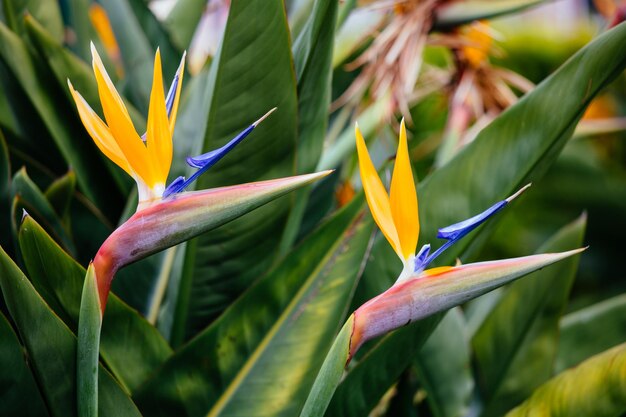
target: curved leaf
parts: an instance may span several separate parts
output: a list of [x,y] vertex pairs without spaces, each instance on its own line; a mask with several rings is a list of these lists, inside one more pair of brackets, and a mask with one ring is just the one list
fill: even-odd
[[560,337],[555,367],[555,372],[560,372],[581,362],[586,358],[622,343],[626,343],[626,293],[566,315],[560,322]]
[[[543,270],[524,280],[514,283],[506,290],[474,336],[472,342],[477,364],[478,381],[483,392],[485,407],[484,416],[500,416],[521,402],[538,386],[550,378],[555,358],[559,335],[558,323],[567,303],[578,265],[578,257],[573,257]],[[586,216],[583,215],[580,219],[563,228],[548,241],[538,249],[537,253],[561,251],[581,246],[586,225]]]
[[[4,298],[12,317],[16,324],[33,366],[38,384],[52,416],[65,417],[76,416],[76,337],[49,308],[27,279],[4,251],[0,248],[0,284]],[[140,417],[140,413],[130,399],[105,369],[101,366],[99,371],[100,379],[100,391],[99,416]]]
[[[313,170],[317,165],[321,156],[327,126],[330,102],[332,70],[331,64],[338,5],[338,0],[319,0],[314,3],[312,12],[304,28],[294,43],[293,50],[298,87],[298,119],[297,172],[302,173]],[[280,254],[284,255],[296,239],[308,201],[309,189],[305,189],[294,195],[295,203],[290,213],[280,245]]]
[[[233,0],[221,46],[212,63],[203,92],[207,93],[209,107],[204,135],[203,152],[223,145],[254,120],[275,106],[279,109],[255,130],[244,146],[238,147],[216,165],[212,174],[200,178],[197,188],[203,189],[261,179],[283,177],[293,174],[295,167],[295,150],[297,134],[297,109],[296,86],[290,48],[290,42],[283,2],[279,0]],[[281,199],[256,211],[255,217],[239,219],[189,242],[187,247],[184,271],[179,289],[172,341],[176,345],[204,327],[273,263],[291,200]],[[255,253],[259,248],[263,248],[263,256],[239,256],[243,253]]]
[[[171,354],[171,349],[155,328],[112,293],[104,317],[100,350],[102,359],[125,388],[132,392],[154,372]],[[19,242],[24,262],[34,286],[47,303],[72,331],[76,331],[78,322],[81,294],[86,271],[62,250],[31,217],[25,217],[19,232]]]
[[40,63],[36,58],[31,56],[26,44],[0,22],[0,61],[4,63],[19,83],[25,92],[28,100],[36,110],[37,116],[41,118],[54,142],[69,165],[76,171],[79,187],[86,196],[101,207],[108,207],[115,198],[119,196],[112,184],[101,174],[106,170],[101,156],[94,143],[90,140],[78,118],[70,119],[63,112],[69,110],[67,103],[60,105],[56,98],[61,96],[58,85],[50,80],[50,75],[45,71],[41,71]]
[[8,148],[2,131],[0,129],[0,246],[8,249],[12,247],[11,224],[11,205],[10,190],[11,174]]
[[62,246],[70,253],[75,253],[75,247],[67,231],[64,227],[54,209],[46,198],[44,194],[30,178],[26,172],[25,168],[22,168],[14,177],[12,181],[12,193],[17,204],[14,203],[13,212],[14,229],[17,235],[18,222],[21,221],[23,209],[35,217],[46,226],[49,231]]
[[560,374],[537,389],[530,398],[517,408],[506,414],[506,417],[537,417],[549,415],[555,417],[620,417],[626,410],[626,344],[621,345],[590,358],[575,368]]
[[449,28],[461,25],[477,20],[494,18],[500,16],[515,13],[553,0],[466,0],[461,3],[457,2],[452,2],[439,8],[436,15],[435,28],[442,29]]
[[459,307],[450,310],[444,317],[415,357],[414,364],[417,370],[418,379],[427,395],[426,399],[434,416],[439,417],[455,417],[464,416],[468,414],[474,382],[471,372],[470,359],[470,341],[464,316]]
[[[499,117],[479,134],[477,139],[447,164],[429,176],[417,187],[420,201],[421,237],[419,244],[435,241],[437,228],[468,218],[509,195],[532,177],[538,177],[554,160],[572,133],[586,106],[598,91],[626,67],[626,57],[621,52],[626,41],[626,24],[621,24],[598,38],[575,55],[554,74]],[[360,406],[353,415],[365,415],[395,381],[407,365],[421,344],[415,344],[409,350],[399,336],[408,329],[402,329],[385,337],[387,344],[379,343],[367,355],[375,358],[390,357],[396,359],[392,364],[379,360],[371,360],[368,372],[351,377],[352,371],[339,387],[335,402],[345,405],[351,401],[341,397],[340,392],[357,393],[364,399]],[[460,254],[472,238],[467,237],[442,256],[441,263],[449,261]],[[404,354],[396,357],[400,350]]]
[[152,415],[201,416],[210,411],[210,415],[287,416],[296,415],[303,403],[313,378],[345,314],[345,309],[354,287],[368,242],[371,224],[363,224],[360,209],[363,203],[362,199],[358,199],[323,225],[292,252],[271,272],[263,277],[237,300],[219,319],[177,352],[134,398],[144,413]]
[[0,366],[2,370],[0,374],[0,404],[2,404],[2,412],[6,415],[34,416],[49,416],[34,378],[25,360],[23,349],[5,316],[0,312]]

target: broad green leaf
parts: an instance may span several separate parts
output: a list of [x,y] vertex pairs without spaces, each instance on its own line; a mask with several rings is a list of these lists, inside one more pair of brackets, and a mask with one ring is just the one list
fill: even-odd
[[11,224],[11,176],[9,156],[9,151],[4,136],[0,129],[0,246],[8,249],[12,247]]
[[[57,41],[62,42],[64,38],[64,26],[61,15],[60,4],[54,0],[8,0],[11,10],[9,11],[12,15],[8,20],[14,22],[15,26],[10,28],[15,32],[21,35],[24,31],[24,15],[32,15],[38,20],[42,22],[51,34]],[[7,12],[6,6],[4,11]]]
[[[365,415],[376,406],[382,396],[410,364],[414,357],[406,352],[412,353],[419,351],[443,317],[442,313],[423,320],[415,322],[380,339],[349,371],[338,386],[333,396],[331,387],[339,381],[317,379],[315,385],[328,385],[324,387],[325,395],[331,395],[333,400],[329,403],[322,401],[323,397],[313,400],[315,393],[315,386],[311,393],[301,417],[318,416],[361,416]],[[338,360],[332,356],[336,353],[331,351],[327,359],[331,358],[332,363]],[[337,355],[345,355],[345,351],[337,351]],[[324,378],[324,374],[320,372],[319,377]],[[322,412],[328,406],[326,414]],[[345,367],[345,362],[340,366]]]
[[470,361],[470,339],[466,327],[465,317],[458,306],[447,313],[425,343],[416,356],[413,363],[417,370],[418,379],[426,393],[426,399],[434,416],[439,417],[455,417],[467,415],[469,408],[474,382],[471,372]]
[[[154,372],[157,367],[163,363],[172,352],[157,330],[148,323],[134,310],[129,307],[115,295],[111,293],[105,313],[101,338],[100,351],[103,361],[124,387],[132,392]],[[31,280],[37,290],[55,312],[74,332],[77,328],[82,288],[86,271],[62,250],[42,229],[31,217],[25,217],[19,232],[19,239],[22,255]]]
[[56,84],[50,80],[50,75],[42,67],[40,62],[31,57],[25,44],[4,25],[0,23],[0,61],[4,62],[25,92],[32,105],[45,124],[50,135],[67,162],[76,171],[79,187],[85,195],[101,207],[110,206],[112,197],[116,195],[111,183],[101,174],[105,170],[102,157],[93,142],[88,136],[84,128],[77,117],[68,118],[66,112],[75,114],[75,109],[67,106],[67,104],[59,105],[55,98],[61,95]]
[[517,408],[506,414],[507,417],[538,417],[542,416],[565,417],[620,417],[626,410],[626,345],[623,344],[592,357],[571,370],[561,373],[537,389],[530,398]]
[[[622,24],[600,36],[578,52],[549,77],[480,132],[476,139],[447,164],[427,177],[418,187],[418,197],[420,201],[421,236],[419,244],[436,242],[436,230],[480,212],[491,204],[503,199],[533,179],[538,179],[553,162],[569,138],[588,104],[600,90],[626,67],[626,56],[620,53],[626,40],[626,24]],[[444,254],[441,264],[449,262],[460,253],[472,239],[466,238]]]
[[360,213],[363,199],[359,199],[331,218],[292,252],[273,270],[262,278],[229,307],[220,318],[172,356],[159,372],[134,397],[143,412],[152,415],[177,415],[192,416],[209,415],[286,416],[297,415],[315,375],[345,315],[345,310],[359,274],[371,229],[371,223],[363,223]]
[[[554,160],[574,129],[586,106],[599,90],[626,67],[626,57],[620,52],[626,39],[626,24],[622,24],[599,37],[573,57],[555,73],[484,129],[473,142],[447,164],[426,178],[418,187],[418,197],[420,201],[421,236],[418,246],[429,242],[434,243],[437,229],[475,215],[490,205],[509,196],[530,178],[539,176]],[[404,354],[396,362],[384,367],[377,361],[373,361],[371,371],[379,378],[348,376],[338,390],[335,401],[339,404],[350,404],[351,400],[339,398],[339,392],[358,393],[370,402],[365,405],[372,407],[395,381],[409,363],[416,350],[407,349],[398,335],[408,330],[402,329],[385,337],[389,342],[375,346],[367,355],[373,357],[385,357],[397,355],[400,350]],[[442,255],[442,261],[450,261],[461,253],[472,237],[467,237]],[[360,408],[354,415],[366,414],[371,408]],[[352,378],[358,385],[347,386]],[[368,388],[356,389],[355,386]]]
[[[354,321],[354,317],[352,314],[348,319],[335,339],[326,357],[331,359],[325,360],[316,376],[316,379],[309,394],[310,398],[331,398],[335,388],[339,383],[344,374],[344,370],[348,359],[350,348],[350,343]],[[327,405],[325,402],[311,401],[307,401],[302,409],[301,416],[323,416],[326,410]]]
[[23,215],[23,210],[25,210],[31,215],[38,219],[53,236],[58,243],[64,247],[64,249],[73,254],[75,253],[75,248],[71,238],[64,227],[59,217],[50,203],[46,198],[44,194],[30,178],[26,172],[24,167],[13,177],[12,184],[12,194],[16,203],[13,207],[13,227],[16,233]]
[[76,178],[74,171],[70,170],[66,175],[56,180],[48,187],[44,193],[46,198],[55,211],[57,215],[61,220],[66,230],[69,230],[69,210],[72,199],[75,192]]
[[564,316],[560,324],[560,337],[555,367],[556,372],[560,372],[569,367],[577,365],[585,359],[626,341],[626,295],[623,294],[590,306]]
[[[342,382],[337,392],[343,387],[343,397],[335,395],[334,399],[309,397],[307,401],[322,404],[330,404],[335,415],[348,416],[352,415],[357,416],[369,413],[381,397],[392,386],[386,378],[395,373],[392,380],[396,380],[413,357],[406,354],[415,352],[408,349],[406,344],[395,346],[396,350],[402,349],[401,359],[395,359],[398,353],[391,350],[412,322],[423,323],[425,319],[439,320],[440,313],[517,279],[525,275],[580,252],[582,248],[568,252],[552,253],[494,261],[474,263],[437,271],[417,273],[387,290],[358,308],[354,313],[354,326],[350,342],[350,351],[353,356],[362,344],[379,336],[387,334],[379,345],[371,349]],[[381,359],[387,356],[394,357],[389,363]],[[326,357],[327,361],[335,362],[334,358]],[[372,362],[369,358],[378,359]]]
[[[296,86],[291,55],[289,34],[282,0],[233,0],[231,4],[230,12],[221,46],[212,63],[204,89],[210,96],[208,114],[201,116],[207,120],[203,146],[205,152],[221,146],[259,117],[275,106],[279,109],[253,131],[249,138],[215,166],[210,174],[199,178],[197,189],[248,182],[252,180],[282,177],[293,174],[295,167],[295,150],[297,134],[297,107]],[[290,200],[281,199],[256,211],[254,216],[242,218],[189,242],[187,248],[184,270],[179,290],[172,340],[175,345],[202,329],[236,297],[272,265],[285,223]],[[262,247],[263,256],[253,256]],[[247,252],[251,256],[240,256]]]
[[[71,112],[75,113],[75,105],[67,87],[67,80],[71,81],[73,85],[81,94],[94,110],[102,114],[100,100],[94,75],[91,66],[69,51],[61,44],[52,39],[45,29],[33,18],[28,17],[25,19],[27,34],[30,40],[49,67],[60,88],[63,90],[67,105]],[[107,159],[103,158],[108,172],[110,172],[118,188],[124,195],[128,194],[133,181],[118,167]],[[139,132],[145,132],[146,120],[131,103],[125,102],[134,125]],[[91,63],[91,56],[89,51],[87,61]],[[87,135],[84,140],[90,140]],[[99,174],[105,176],[104,171]]]
[[172,37],[172,40],[179,49],[185,49],[189,48],[194,34],[197,29],[199,23],[207,4],[207,0],[178,0],[170,12],[165,21],[165,25],[168,27]]
[[[7,306],[23,340],[39,386],[49,410],[52,416],[65,417],[76,416],[76,338],[69,328],[53,313],[28,280],[3,250],[0,249],[0,284]],[[101,366],[99,371],[100,379],[99,397],[100,395],[99,416],[122,417],[126,416],[139,417],[140,413],[130,399],[107,371]]]
[[66,16],[67,22],[67,26],[72,30],[75,35],[76,42],[69,45],[76,54],[86,61],[90,59],[91,55],[90,48],[90,39],[95,37],[89,18],[89,8],[91,1],[89,0],[68,0],[69,5]]
[[[127,96],[143,114],[148,114],[148,106],[152,82],[153,64],[155,48],[153,49],[128,0],[104,0],[99,2],[104,8],[110,20],[121,54],[128,91]],[[164,75],[165,79],[171,79],[175,71],[171,72],[166,71]],[[169,65],[177,65],[178,61],[174,64],[164,61],[163,63]]]
[[437,12],[435,24],[435,28],[448,28],[457,26],[477,20],[494,18],[500,16],[519,12],[532,7],[548,2],[549,0],[467,0],[461,3],[453,3],[441,6]]
[[49,416],[34,378],[25,360],[23,348],[5,316],[0,312],[0,366],[2,370],[0,374],[0,404],[2,404],[2,413],[6,415],[17,415],[29,417]]
[[102,310],[98,293],[96,276],[93,264],[90,263],[85,276],[84,285],[81,298],[77,333],[76,366],[77,376],[76,380],[77,388],[77,404],[79,417],[98,417],[98,385],[99,351],[102,322]]
[[[559,336],[558,323],[564,311],[576,273],[578,264],[578,257],[573,257],[541,271],[526,279],[512,284],[505,292],[472,339],[472,343],[476,359],[479,385],[483,394],[485,409],[483,415],[490,416],[498,416],[520,403],[537,387],[551,377]],[[582,215],[580,219],[562,229],[538,249],[537,253],[562,251],[581,246],[586,225],[586,217]]]
[[[298,123],[297,172],[304,173],[315,169],[321,156],[328,119],[330,101],[332,70],[331,62],[337,14],[337,0],[317,0],[303,30],[294,43],[293,51],[298,88]],[[309,189],[304,189],[294,195],[295,204],[290,213],[280,247],[281,256],[285,254],[296,239],[308,201]]]
[[133,11],[139,25],[154,50],[159,48],[162,58],[163,72],[169,78],[173,77],[179,65],[182,55],[181,51],[189,48],[189,46],[185,46],[181,48],[175,47],[172,41],[168,30],[154,15],[148,6],[148,3],[144,0],[127,0]]

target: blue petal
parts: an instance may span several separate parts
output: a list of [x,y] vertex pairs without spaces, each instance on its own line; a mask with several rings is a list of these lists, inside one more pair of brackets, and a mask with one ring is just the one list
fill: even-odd
[[439,229],[437,236],[439,238],[449,240],[456,240],[460,239],[469,233],[492,216],[498,212],[509,203],[506,199],[495,204],[483,212],[471,218],[449,226]]
[[201,169],[207,166],[212,166],[216,163],[246,137],[254,129],[255,125],[253,124],[240,133],[225,145],[220,148],[195,157],[188,157],[187,160],[188,165],[192,167]]
[[[195,157],[188,157],[186,160],[188,165],[198,169],[192,176],[187,179],[183,177],[179,177],[167,186],[162,198],[165,198],[173,194],[181,192],[201,175],[214,165],[255,129],[259,124],[276,109],[274,108],[267,113],[260,119],[254,122],[225,145],[217,149]],[[170,93],[167,94],[169,99]],[[170,87],[170,92],[173,90]]]
[[163,194],[163,198],[167,197],[172,194],[176,193],[179,188],[179,187],[183,185],[185,181],[185,177],[181,176],[179,176],[167,186]]
[[424,244],[416,256],[415,260],[415,264],[414,271],[415,272],[422,269],[426,266],[426,261],[430,252],[431,246],[430,244]]

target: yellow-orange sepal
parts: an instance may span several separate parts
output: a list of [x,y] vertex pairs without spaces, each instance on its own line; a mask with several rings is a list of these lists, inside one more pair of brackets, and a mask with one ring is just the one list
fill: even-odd
[[136,131],[124,102],[109,77],[97,51],[92,43],[93,68],[106,124],[102,120],[68,81],[70,91],[76,104],[79,115],[88,132],[101,151],[116,164],[126,171],[137,182],[140,205],[157,200],[162,196],[171,165],[173,151],[172,138],[182,82],[183,61],[176,76],[169,109],[170,113],[168,118],[168,104],[164,93],[161,66],[160,51],[156,50],[152,85],[145,143]]
[[361,179],[366,197],[372,216],[384,235],[400,258],[405,262],[413,257],[419,234],[418,202],[409,157],[405,125],[403,120],[400,127],[399,143],[389,197],[372,162],[363,137],[357,125],[355,131]]

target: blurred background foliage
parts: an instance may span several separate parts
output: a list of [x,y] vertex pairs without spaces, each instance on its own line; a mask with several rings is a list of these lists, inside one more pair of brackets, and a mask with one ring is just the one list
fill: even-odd
[[[377,97],[371,88],[342,100],[367,67],[353,64],[404,11],[376,8],[377,1],[249,0],[3,0],[0,14],[0,244],[4,251],[0,327],[1,348],[0,415],[75,415],[61,405],[73,392],[72,377],[62,377],[57,398],[49,369],[41,364],[47,332],[34,341],[25,326],[48,325],[60,352],[72,343],[83,271],[106,237],[135,211],[137,197],[131,179],[100,154],[80,122],[66,84],[68,78],[98,113],[100,103],[90,65],[89,42],[95,43],[140,132],[145,128],[154,51],[161,48],[164,78],[169,84],[186,49],[188,60],[176,133],[172,178],[187,174],[184,157],[216,148],[275,105],[279,111],[199,182],[201,189],[333,168],[336,172],[319,184],[285,197],[201,237],[122,269],[112,286],[118,305],[106,314],[101,359],[112,391],[103,408],[120,401],[128,407],[105,409],[103,415],[286,415],[298,415],[321,363],[345,315],[392,284],[402,267],[363,211],[352,129],[358,119],[383,178],[390,176],[400,116],[408,120],[410,153],[418,185],[423,242],[433,241],[436,229],[477,213],[532,179],[533,187],[510,210],[480,230],[444,262],[498,259],[589,245],[584,255],[484,296],[446,314],[429,318],[365,347],[334,396],[326,415],[501,416],[530,397],[523,407],[539,409],[567,381],[602,371],[599,383],[560,391],[570,400],[614,389],[616,401],[605,407],[552,411],[553,415],[619,416],[626,412],[624,359],[626,336],[626,274],[620,260],[626,250],[626,96],[624,23],[613,29],[610,54],[599,39],[624,11],[623,2],[568,0],[550,2],[519,0],[437,2],[420,60],[419,80],[406,103],[390,94]],[[472,70],[467,45],[487,55],[474,70],[505,68],[538,85],[561,67],[554,81],[529,99],[515,104],[523,89],[513,85],[511,106],[490,108],[455,132],[455,95],[464,71]],[[36,288],[23,301],[33,308],[19,316],[7,303],[7,282],[24,273]],[[491,40],[476,46],[463,30],[479,18]],[[36,311],[48,320],[28,325],[20,319]],[[550,378],[598,353],[591,363]],[[567,60],[591,42],[592,52]],[[445,143],[471,143],[464,152]],[[289,350],[304,352],[287,360]],[[385,73],[397,76],[398,66]],[[11,269],[9,258],[22,270]]]

